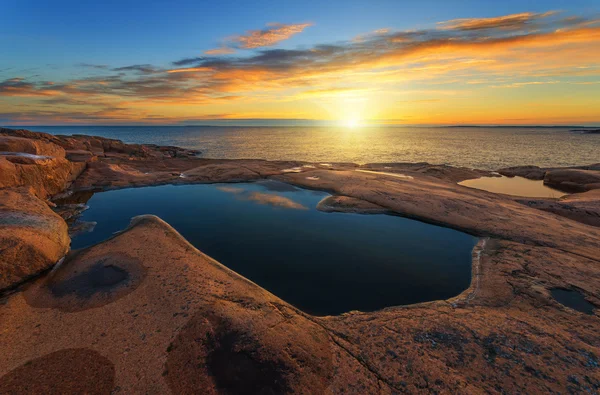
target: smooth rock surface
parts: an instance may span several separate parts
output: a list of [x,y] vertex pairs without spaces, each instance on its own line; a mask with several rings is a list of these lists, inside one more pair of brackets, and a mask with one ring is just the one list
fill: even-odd
[[576,192],[582,192],[600,188],[600,171],[594,170],[565,169],[547,171],[544,177],[544,184],[559,189]]
[[42,201],[25,188],[18,189],[0,189],[0,291],[7,288],[13,287],[32,276],[53,266],[68,252],[70,240],[68,234],[67,224]]
[[0,151],[20,152],[43,156],[47,156],[61,158],[65,158],[65,150],[61,147],[53,143],[37,139],[0,135]]

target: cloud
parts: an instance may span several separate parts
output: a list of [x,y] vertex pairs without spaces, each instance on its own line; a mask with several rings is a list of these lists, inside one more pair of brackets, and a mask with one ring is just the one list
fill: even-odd
[[207,55],[225,55],[235,53],[235,50],[231,48],[225,47],[222,47],[218,48],[205,51],[204,53]]
[[264,205],[268,205],[282,208],[304,210],[308,210],[307,207],[286,197],[278,195],[271,194],[259,192],[253,192],[244,197],[244,200],[248,200]]
[[192,67],[190,68],[185,68],[171,69],[166,71],[169,73],[179,73],[198,72],[207,72],[214,71],[214,69],[209,67]]
[[[592,17],[563,17],[555,13],[550,12],[541,14],[525,13],[493,18],[463,19],[443,22],[435,28],[407,31],[384,29],[366,34],[359,39],[298,49],[266,48],[303,30],[311,24],[288,25],[270,25],[267,29],[232,38],[222,49],[251,48],[256,50],[244,56],[214,53],[203,56],[173,60],[171,69],[145,63],[109,69],[103,75],[52,82],[17,76],[0,81],[0,102],[7,113],[18,113],[19,103],[14,102],[12,110],[5,106],[9,99],[20,98],[38,109],[41,117],[59,116],[48,110],[48,106],[72,107],[70,115],[76,116],[77,110],[87,120],[105,113],[109,116],[151,119],[202,119],[205,114],[221,113],[240,118],[276,114],[280,117],[306,117],[311,111],[282,112],[273,105],[296,100],[310,101],[323,97],[365,96],[393,90],[401,92],[400,84],[462,85],[463,90],[494,86],[521,87],[548,80],[562,83],[564,77],[580,77],[593,84],[600,73],[600,19]],[[447,89],[435,88],[442,94],[458,90],[456,86]],[[236,108],[217,107],[226,105],[234,99]],[[34,117],[32,110],[21,113]],[[255,103],[270,103],[260,108]]]
[[290,209],[308,210],[307,207],[289,198],[280,195],[268,193],[248,191],[238,187],[222,186],[216,188],[224,192],[234,194],[241,200],[251,201],[259,204]]
[[221,186],[216,188],[217,189],[224,192],[236,194],[240,194],[244,192],[244,188],[234,187],[225,186]]
[[23,77],[16,77],[0,81],[0,96],[42,97],[47,96],[55,96],[61,94],[60,87],[56,87],[52,82],[41,82],[35,83],[26,81]]
[[86,68],[90,68],[94,69],[105,70],[109,68],[108,65],[100,64],[81,63],[79,63],[78,66]]
[[308,27],[312,25],[311,23],[295,24],[290,24],[270,23],[266,29],[249,31],[244,35],[236,36],[230,40],[238,47],[244,49],[251,49],[272,46],[293,36],[301,32]]
[[509,84],[501,85],[493,85],[490,87],[495,88],[519,88],[528,86],[533,85],[540,85],[557,84],[561,82],[559,81],[529,81],[525,82],[517,82]]
[[292,37],[294,35],[300,33],[308,27],[313,25],[311,23],[293,24],[269,23],[265,29],[259,30],[251,30],[242,35],[238,35],[227,38],[219,48],[211,49],[204,52],[204,54],[211,56],[229,55],[235,53],[237,49],[252,49],[273,46]]
[[463,30],[467,31],[472,30],[495,29],[521,29],[532,22],[556,14],[555,10],[544,13],[535,13],[527,12],[496,17],[484,18],[462,18],[438,23],[442,28],[447,29]]
[[151,74],[156,73],[161,71],[160,69],[151,65],[147,64],[135,64],[137,65],[132,65],[123,67],[113,68],[112,71],[126,71],[124,72],[131,71],[136,72],[142,74]]

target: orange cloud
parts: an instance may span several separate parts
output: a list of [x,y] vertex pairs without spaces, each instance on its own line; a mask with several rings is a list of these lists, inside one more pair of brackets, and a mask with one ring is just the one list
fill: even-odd
[[231,39],[232,42],[243,49],[251,49],[272,46],[280,42],[288,39],[294,35],[299,33],[313,24],[309,23],[297,24],[288,24],[270,23],[268,28],[261,30],[255,30],[249,31],[244,35],[237,36]]
[[550,11],[545,13],[535,13],[527,12],[496,17],[486,18],[462,18],[438,23],[443,29],[471,30],[492,29],[516,29],[524,27],[527,23],[553,15],[557,12],[554,11]]
[[190,68],[171,69],[166,72],[170,73],[199,72],[210,72],[215,70],[209,67],[192,67]]
[[234,53],[235,51],[234,49],[226,47],[222,47],[218,48],[205,51],[204,53],[208,55],[225,55]]

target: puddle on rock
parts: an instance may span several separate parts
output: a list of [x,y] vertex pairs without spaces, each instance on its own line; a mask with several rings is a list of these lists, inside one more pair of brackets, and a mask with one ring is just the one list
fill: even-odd
[[581,292],[575,290],[571,290],[559,288],[554,288],[549,291],[554,298],[559,303],[577,311],[590,315],[594,313],[595,306],[591,303],[586,300]]
[[528,197],[551,198],[559,198],[568,194],[549,187],[543,184],[543,180],[532,180],[517,176],[513,177],[499,176],[501,177],[482,177],[475,179],[467,180],[457,183],[460,185],[471,188],[483,190],[494,193],[499,193],[513,196]]

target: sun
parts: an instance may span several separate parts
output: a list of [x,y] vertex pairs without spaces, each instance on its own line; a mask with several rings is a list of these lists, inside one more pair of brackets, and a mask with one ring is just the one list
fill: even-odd
[[343,123],[345,127],[350,128],[356,128],[360,125],[360,121],[358,119],[354,118],[352,118],[345,120]]

